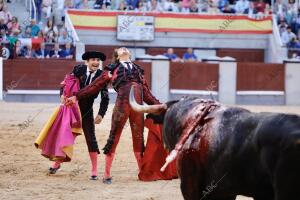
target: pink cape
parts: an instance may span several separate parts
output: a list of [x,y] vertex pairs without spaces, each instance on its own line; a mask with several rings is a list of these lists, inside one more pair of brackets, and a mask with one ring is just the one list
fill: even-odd
[[[66,162],[70,161],[72,157],[73,153],[73,147],[75,140],[76,136],[82,133],[81,124],[81,116],[79,108],[77,101],[76,103],[70,106],[61,105],[55,109],[50,118],[43,128],[35,142],[35,147],[42,149],[42,155],[52,160],[58,160]],[[69,97],[79,90],[79,80],[75,76],[71,75],[67,75],[62,83],[64,86],[64,91],[63,93],[65,97]]]

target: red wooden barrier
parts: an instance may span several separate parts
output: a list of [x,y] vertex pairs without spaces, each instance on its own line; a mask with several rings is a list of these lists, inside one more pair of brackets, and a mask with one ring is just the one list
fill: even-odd
[[[3,67],[4,79],[4,90],[10,89],[14,89],[18,90],[22,89],[26,90],[55,90],[60,88],[60,82],[64,79],[65,74],[70,73],[75,65],[80,63],[73,60],[57,59],[25,59],[22,58],[9,60],[4,61]],[[145,63],[137,62],[145,71],[145,76],[148,82],[151,88],[151,63]]]
[[241,91],[254,90],[259,90],[280,91],[284,91],[284,64],[277,64],[257,63],[238,63],[237,66],[237,90]]

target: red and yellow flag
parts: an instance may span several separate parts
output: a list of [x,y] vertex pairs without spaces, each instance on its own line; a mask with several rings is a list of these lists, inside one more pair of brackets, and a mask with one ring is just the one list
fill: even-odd
[[229,15],[218,15],[196,14],[170,13],[144,13],[118,12],[88,11],[68,10],[69,16],[75,28],[75,29],[96,30],[103,30],[116,31],[117,23],[117,15],[138,15],[155,16],[155,32],[181,32],[204,33],[245,34],[268,34],[272,33],[272,17],[270,16],[259,20],[248,18],[247,16]]

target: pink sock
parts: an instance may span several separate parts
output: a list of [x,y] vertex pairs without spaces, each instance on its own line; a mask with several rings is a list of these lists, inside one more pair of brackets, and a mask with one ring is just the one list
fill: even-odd
[[115,155],[114,153],[109,153],[111,154],[107,154],[105,158],[105,169],[104,178],[110,178],[111,176],[110,177],[110,172],[113,160]]
[[89,152],[91,162],[92,166],[91,175],[94,176],[98,176],[97,161],[98,153],[96,152]]
[[63,161],[55,161],[54,163],[53,161],[52,168],[56,168],[55,169],[59,167],[60,167],[60,166],[62,162]]

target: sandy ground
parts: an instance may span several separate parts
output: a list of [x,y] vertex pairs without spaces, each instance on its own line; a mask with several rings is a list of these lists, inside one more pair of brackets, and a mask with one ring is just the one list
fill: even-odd
[[[33,142],[50,114],[57,105],[56,104],[10,103],[0,102],[0,199],[61,199],[104,199],[119,200],[123,199],[130,200],[179,200],[183,199],[180,192],[179,185],[179,180],[147,182],[140,182],[137,178],[137,167],[132,150],[130,129],[127,125],[117,150],[117,155],[113,164],[112,173],[114,180],[113,185],[105,185],[100,181],[92,181],[88,180],[90,170],[89,159],[86,144],[83,136],[79,136],[76,141],[74,157],[71,163],[64,164],[62,168],[56,176],[48,176],[47,172],[50,162],[40,155],[40,151],[34,148]],[[109,110],[105,118],[101,124],[96,126],[96,132],[100,147],[104,146],[110,127],[111,112],[114,105],[110,105]],[[245,106],[253,111],[267,111],[296,113],[300,114],[300,107],[277,107]],[[104,166],[104,158],[101,154],[99,162],[99,173],[103,174]],[[238,200],[248,200],[252,198],[238,197]]]

